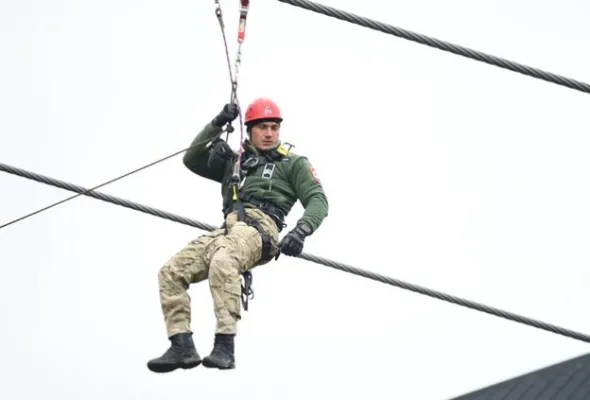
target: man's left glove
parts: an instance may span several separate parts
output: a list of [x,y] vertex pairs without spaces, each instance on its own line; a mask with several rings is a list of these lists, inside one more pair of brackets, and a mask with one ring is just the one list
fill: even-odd
[[275,260],[278,259],[280,254],[283,253],[289,256],[296,256],[300,255],[303,249],[305,238],[311,234],[311,229],[306,224],[300,223],[284,237],[278,244],[279,250],[275,257]]

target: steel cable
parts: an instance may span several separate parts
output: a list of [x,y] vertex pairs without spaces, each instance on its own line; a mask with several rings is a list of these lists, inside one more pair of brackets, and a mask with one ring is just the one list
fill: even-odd
[[[15,223],[23,220],[50,209],[92,191],[110,184],[160,163],[185,152],[197,146],[201,145],[210,140],[202,140],[204,141],[195,142],[185,149],[180,150],[154,161],[119,176],[111,179],[84,191],[77,194],[53,203],[37,210],[26,214],[13,220],[0,225],[0,229],[4,228]],[[220,135],[227,131],[229,136],[230,127],[229,126],[225,129],[222,129]],[[76,192],[78,190],[66,189]]]
[[[489,314],[567,337],[590,343],[590,335],[585,334],[513,313],[430,289],[409,283],[342,263],[305,253],[302,253],[299,258],[339,270],[424,295]],[[164,211],[106,194],[94,191],[69,183],[28,171],[12,166],[0,163],[0,170],[22,177],[74,192],[162,218],[197,228],[202,230],[211,231],[218,228],[217,227]]]
[[277,0],[285,3],[358,25],[402,38],[479,61],[492,65],[563,86],[583,92],[590,93],[590,84],[579,81],[508,60],[454,44],[421,34],[393,26],[335,8],[304,0]]
[[[148,214],[198,228],[204,230],[210,231],[216,229],[213,226],[181,216],[130,201],[106,194],[86,188],[49,177],[0,163],[0,170],[19,176],[70,191],[78,193],[78,194],[91,197],[118,205]],[[7,227],[7,224],[2,225]]]

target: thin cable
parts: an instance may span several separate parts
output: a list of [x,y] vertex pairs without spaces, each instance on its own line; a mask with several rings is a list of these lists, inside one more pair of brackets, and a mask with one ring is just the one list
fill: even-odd
[[[489,314],[560,335],[590,343],[590,335],[585,334],[489,306],[409,283],[342,263],[309,254],[302,253],[299,258],[383,283],[441,300]],[[216,227],[194,220],[116,197],[94,191],[52,178],[0,163],[0,170],[29,179],[98,199],[148,214],[208,231],[218,229]]]
[[148,168],[182,153],[196,146],[203,144],[205,141],[194,143],[190,146],[182,150],[178,151],[131,171],[86,190],[87,192],[79,193],[70,197],[66,198],[37,210],[24,215],[16,219],[6,223],[0,226],[0,229],[26,219],[64,203],[74,199],[82,195],[89,195],[87,193],[117,181],[123,178]]
[[389,25],[334,8],[304,0],[278,0],[278,1],[302,8],[365,27],[442,50],[516,72],[535,78],[543,80],[583,92],[590,93],[590,84],[568,78],[491,55],[430,37]]
[[234,82],[235,82],[232,70],[229,52],[228,44],[225,32],[225,24],[223,20],[223,16],[221,6],[219,0],[215,0],[215,5],[216,7],[215,11],[220,27],[225,50],[226,58],[231,86],[230,101],[231,103],[233,100],[235,91],[234,86]]

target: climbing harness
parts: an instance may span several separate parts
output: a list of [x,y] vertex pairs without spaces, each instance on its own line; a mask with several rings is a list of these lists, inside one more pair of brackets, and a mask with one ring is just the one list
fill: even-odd
[[[258,230],[261,237],[262,244],[261,255],[261,261],[270,261],[274,256],[272,250],[273,246],[270,237],[265,231],[258,220],[248,217],[245,211],[246,207],[252,206],[269,216],[275,223],[279,231],[282,231],[287,225],[285,224],[286,214],[282,209],[267,201],[262,201],[248,194],[238,191],[236,200],[233,196],[229,203],[224,204],[223,210],[224,218],[233,211],[237,209],[240,220]],[[287,144],[289,148],[282,145],[261,155],[244,158],[242,162],[239,166],[239,177],[244,179],[261,165],[275,167],[274,163],[280,161],[289,154],[292,144]],[[245,311],[248,311],[248,298],[254,299],[254,294],[252,287],[252,271],[247,271],[243,274],[244,282],[242,289],[242,304]]]
[[[261,255],[261,261],[265,262],[270,260],[274,257],[271,239],[258,220],[248,217],[245,212],[245,207],[252,206],[269,216],[275,223],[280,233],[287,226],[285,222],[286,214],[282,209],[267,201],[260,200],[246,193],[238,192],[238,201],[233,200],[224,206],[224,216],[226,216],[238,206],[238,214],[241,209],[244,215],[242,221],[258,230],[261,237],[262,244]],[[289,150],[281,145],[276,149],[270,151],[263,155],[245,158],[240,167],[240,172],[244,179],[261,165],[275,167],[274,163],[279,161],[289,154]],[[242,287],[242,304],[246,312],[248,309],[248,298],[254,298],[254,293],[252,289],[252,271],[247,271],[243,274],[244,280],[244,284]]]
[[[244,213],[244,217],[243,221],[250,225],[255,226],[255,222],[250,220],[245,214],[245,204],[253,206],[268,215],[275,223],[280,233],[287,225],[285,222],[286,216],[285,211],[273,204],[267,201],[262,201],[248,194],[238,191],[237,200],[233,196],[231,202],[223,205],[223,210],[224,216],[237,209],[239,212],[240,208]],[[268,151],[263,154],[244,157],[239,169],[239,179],[244,179],[250,174],[254,172],[259,166],[264,165],[266,169],[275,169],[275,163],[280,161],[288,155],[293,145],[289,143],[279,145],[277,148]],[[272,258],[269,253],[265,253],[263,248],[262,260],[266,260]],[[260,227],[261,234],[263,237],[263,247],[264,245],[264,234]],[[270,250],[270,238],[268,245]]]
[[[215,0],[216,7],[215,12],[218,19],[223,39],[231,86],[230,103],[234,103],[238,104],[240,125],[240,136],[238,154],[237,159],[234,165],[231,181],[232,199],[237,209],[239,221],[245,221],[246,215],[244,207],[239,198],[240,172],[240,168],[243,155],[243,146],[244,136],[242,115],[237,94],[239,72],[239,68],[241,64],[241,48],[245,38],[245,33],[247,17],[249,8],[249,0],[240,0],[240,10],[237,39],[238,45],[234,67],[235,75],[232,71],[227,40],[225,32],[225,25],[219,0]],[[247,271],[242,274],[245,283],[242,286],[242,294],[241,299],[244,310],[248,311],[248,299],[254,299],[254,292],[252,288],[252,275],[251,271]],[[227,128],[227,141],[230,132],[234,132],[230,121]]]

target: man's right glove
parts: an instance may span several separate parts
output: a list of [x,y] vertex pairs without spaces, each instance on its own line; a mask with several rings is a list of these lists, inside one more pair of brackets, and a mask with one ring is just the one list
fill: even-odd
[[311,230],[306,224],[300,223],[284,237],[278,244],[279,250],[275,257],[275,260],[278,259],[280,254],[283,253],[289,256],[296,256],[300,255],[303,249],[305,238],[311,234]]
[[212,125],[217,127],[221,127],[237,118],[239,114],[239,106],[235,103],[227,103],[223,108],[221,112],[211,121]]

